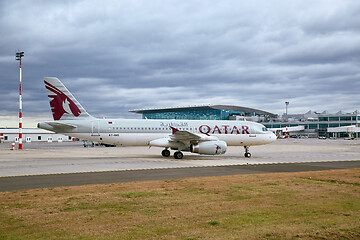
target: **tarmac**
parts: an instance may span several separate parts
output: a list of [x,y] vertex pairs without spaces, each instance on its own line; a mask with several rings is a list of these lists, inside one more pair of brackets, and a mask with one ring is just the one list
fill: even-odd
[[360,168],[360,141],[356,140],[332,139],[280,139],[273,143],[268,145],[250,147],[252,158],[244,158],[244,147],[229,147],[226,154],[213,156],[184,153],[184,158],[179,160],[172,157],[166,158],[161,156],[161,148],[133,147],[83,147],[82,142],[42,143],[25,143],[22,150],[10,150],[12,144],[6,143],[0,143],[0,191],[57,186],[62,186],[144,180],[157,179],[165,179],[201,176],[214,176],[234,174],[244,174],[289,171],[310,171],[327,169]]

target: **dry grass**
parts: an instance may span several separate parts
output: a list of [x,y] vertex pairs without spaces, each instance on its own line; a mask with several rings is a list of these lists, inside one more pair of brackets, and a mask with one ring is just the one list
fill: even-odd
[[256,175],[192,178],[179,180],[139,182],[29,190],[0,193],[0,239],[246,239],[360,239],[360,169],[351,169],[315,172],[263,174]]

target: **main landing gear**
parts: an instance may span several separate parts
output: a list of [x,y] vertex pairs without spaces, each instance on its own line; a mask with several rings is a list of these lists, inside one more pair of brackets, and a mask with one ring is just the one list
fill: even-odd
[[249,151],[249,146],[244,146],[245,151],[244,155],[246,158],[250,158],[251,157],[251,153]]
[[[174,158],[177,159],[182,159],[183,157],[183,153],[180,151],[176,151],[174,154]],[[168,149],[164,149],[161,154],[162,154],[163,157],[169,157],[170,155],[170,151]]]
[[167,157],[171,156],[170,155],[170,151],[168,149],[164,149],[162,152],[162,156]]
[[174,153],[174,158],[177,159],[182,159],[183,157],[183,153],[180,151],[178,151]]

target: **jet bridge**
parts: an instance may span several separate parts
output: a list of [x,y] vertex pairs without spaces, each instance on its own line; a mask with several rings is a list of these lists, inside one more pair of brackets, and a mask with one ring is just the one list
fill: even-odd
[[288,127],[276,128],[268,128],[268,130],[272,131],[274,133],[279,137],[286,135],[287,135],[291,132],[301,132],[305,130],[305,126],[301,125],[299,126]]
[[[350,139],[353,139],[357,135],[355,134],[360,132],[360,127],[358,127],[354,125],[348,125],[350,126],[335,127],[331,128],[327,128],[327,132],[329,133],[333,133],[333,137],[336,137],[337,133],[339,133],[344,132],[348,134]],[[359,137],[359,134],[356,134],[358,135],[357,137]]]

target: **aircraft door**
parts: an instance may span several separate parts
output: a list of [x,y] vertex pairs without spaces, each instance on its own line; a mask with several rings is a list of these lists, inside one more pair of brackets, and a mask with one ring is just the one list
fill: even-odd
[[100,127],[99,125],[100,121],[92,121],[92,129],[91,136],[100,136]]
[[255,128],[253,125],[249,125],[249,131],[250,129],[249,134],[250,132],[249,137],[256,137],[256,133]]

